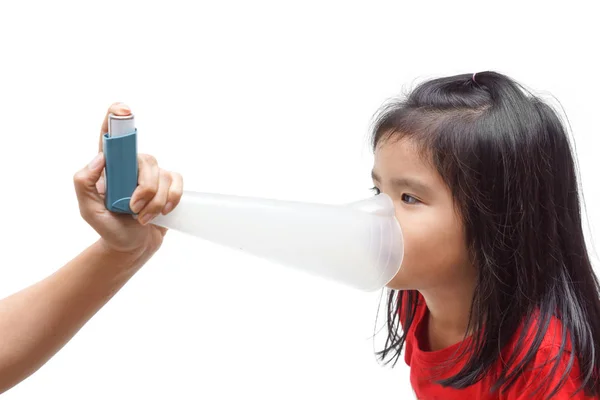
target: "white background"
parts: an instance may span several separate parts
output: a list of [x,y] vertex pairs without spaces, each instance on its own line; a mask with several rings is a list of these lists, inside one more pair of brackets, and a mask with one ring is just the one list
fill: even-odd
[[[182,173],[188,190],[332,203],[357,200],[369,195],[371,156],[366,140],[372,115],[381,104],[424,78],[490,69],[510,75],[534,90],[557,97],[567,113],[576,142],[589,221],[597,237],[600,227],[600,186],[597,180],[599,135],[598,120],[599,66],[596,47],[600,32],[594,12],[582,3],[554,6],[547,2],[459,2],[345,1],[99,2],[2,2],[0,8],[0,160],[2,227],[0,294],[2,298],[52,273],[95,240],[96,235],[79,216],[71,177],[96,154],[100,125],[108,106],[117,100],[129,104],[136,115],[140,152],[154,155],[162,167]],[[379,366],[373,354],[373,335],[380,294],[359,292],[171,231],[157,255],[42,369],[3,396],[7,399],[123,399],[140,398],[217,399],[252,398],[271,399],[411,398],[407,369],[401,361],[395,369]]]

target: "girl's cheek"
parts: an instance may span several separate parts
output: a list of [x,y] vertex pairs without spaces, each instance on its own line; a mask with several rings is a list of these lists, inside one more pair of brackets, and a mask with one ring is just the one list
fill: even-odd
[[412,210],[409,212],[397,212],[397,218],[402,231],[405,251],[405,256],[410,259],[414,255],[418,256],[420,260],[425,260],[438,254],[445,246],[444,240],[441,240],[447,236],[441,234],[446,228],[440,225],[444,223],[441,218],[436,218],[435,213],[416,210]]
[[417,213],[398,213],[397,218],[402,230],[404,249],[404,255],[400,271],[391,283],[390,287],[396,289],[418,289],[429,285],[434,281],[438,279],[436,276],[439,269],[437,259],[439,257],[440,245],[432,235],[431,230],[432,230],[430,221],[424,216],[419,217]]

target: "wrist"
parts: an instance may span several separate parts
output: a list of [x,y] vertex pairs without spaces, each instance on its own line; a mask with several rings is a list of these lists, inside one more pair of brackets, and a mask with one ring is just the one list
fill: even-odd
[[144,256],[146,252],[144,249],[138,249],[127,251],[123,251],[115,249],[107,243],[104,239],[100,238],[94,245],[97,249],[103,259],[110,260],[111,264],[125,271],[131,270],[135,271],[141,267],[146,261]]

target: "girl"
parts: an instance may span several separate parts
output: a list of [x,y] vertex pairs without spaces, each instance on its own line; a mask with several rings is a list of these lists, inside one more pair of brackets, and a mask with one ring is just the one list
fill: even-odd
[[406,245],[403,267],[388,286],[387,319],[388,336],[384,348],[377,354],[384,360],[396,362],[404,347],[412,386],[419,399],[568,399],[599,398],[600,330],[600,307],[599,284],[591,265],[582,230],[578,187],[573,157],[564,125],[551,107],[506,76],[492,71],[434,79],[418,85],[405,100],[386,106],[375,119],[372,141],[375,157],[373,175],[376,193],[383,192],[393,197]]
[[99,152],[91,163],[77,172],[74,177],[74,184],[82,217],[101,236],[80,254],[49,277],[0,301],[0,393],[5,392],[35,372],[59,351],[127,282],[154,254],[161,246],[166,229],[148,223],[159,213],[167,214],[177,206],[182,196],[183,182],[180,174],[160,169],[152,155],[139,155],[139,184],[132,197],[132,210],[138,214],[137,221],[128,215],[119,215],[109,212],[104,205],[103,196],[105,186],[101,176],[105,162],[102,152],[102,134],[106,132],[108,114],[129,115],[130,109],[122,103],[115,103],[108,110],[101,129]]

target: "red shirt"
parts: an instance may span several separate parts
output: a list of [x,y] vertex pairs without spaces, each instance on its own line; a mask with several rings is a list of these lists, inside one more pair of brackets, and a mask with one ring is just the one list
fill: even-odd
[[[569,361],[570,354],[567,346],[561,357],[560,364],[553,378],[549,383],[549,391],[544,393],[539,391],[532,398],[532,393],[538,388],[540,376],[547,376],[553,367],[552,358],[557,356],[560,345],[560,321],[555,318],[551,321],[549,328],[536,355],[532,361],[532,366],[537,368],[527,367],[521,375],[508,391],[501,394],[496,391],[490,394],[490,390],[494,383],[494,373],[490,374],[471,386],[463,389],[456,389],[442,386],[434,381],[454,375],[465,365],[468,354],[459,360],[454,360],[446,370],[431,370],[463,352],[465,341],[438,351],[427,351],[427,319],[428,310],[423,298],[420,294],[415,318],[408,332],[405,344],[405,361],[411,367],[410,380],[418,400],[511,400],[542,399],[546,397],[559,381]],[[575,397],[570,397],[579,387],[581,383],[579,379],[580,372],[578,363],[576,358],[568,378],[557,394],[551,397],[556,400],[581,400],[600,399],[596,397],[592,398],[585,396],[583,390],[578,392]],[[494,367],[494,371],[501,371],[500,358]],[[504,359],[512,348],[510,343],[503,353]],[[530,340],[534,337],[528,334],[525,340]],[[516,332],[515,338],[519,337],[520,332]]]

